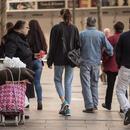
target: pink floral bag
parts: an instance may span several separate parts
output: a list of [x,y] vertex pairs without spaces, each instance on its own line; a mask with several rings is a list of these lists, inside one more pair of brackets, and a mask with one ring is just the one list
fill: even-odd
[[12,79],[12,81],[10,81],[5,84],[0,86],[0,112],[24,112],[25,100],[25,99],[26,83],[20,83],[20,79],[19,81],[21,72],[20,70],[19,74],[19,78],[17,82],[14,82],[12,73],[10,69],[7,70],[10,72]]

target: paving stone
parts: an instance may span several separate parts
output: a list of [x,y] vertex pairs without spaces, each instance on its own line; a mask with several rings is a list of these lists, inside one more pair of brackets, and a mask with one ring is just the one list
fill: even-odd
[[53,76],[53,70],[48,70],[46,66],[46,64],[43,70],[42,81],[40,81],[44,84],[42,84],[44,93],[43,102],[43,110],[41,111],[37,111],[37,99],[31,99],[30,102],[30,107],[29,109],[25,111],[25,113],[30,115],[30,119],[25,121],[25,125],[16,127],[0,127],[0,130],[130,130],[130,126],[125,126],[123,125],[123,121],[119,114],[119,104],[116,97],[115,92],[113,99],[112,110],[110,111],[105,110],[101,105],[104,101],[106,86],[104,86],[99,82],[99,93],[99,104],[98,109],[99,109],[96,113],[92,114],[83,113],[82,111],[84,108],[84,104],[83,97],[81,91],[81,87],[79,75],[79,69],[75,69],[74,74],[74,78],[72,86],[73,86],[72,97],[72,102],[71,106],[72,112],[72,116],[67,118],[58,114],[58,112],[61,106],[61,102],[60,101],[54,85]]
[[87,127],[82,127],[81,125],[80,129],[78,126],[78,128],[76,127],[72,127],[66,129],[68,130],[87,130]]

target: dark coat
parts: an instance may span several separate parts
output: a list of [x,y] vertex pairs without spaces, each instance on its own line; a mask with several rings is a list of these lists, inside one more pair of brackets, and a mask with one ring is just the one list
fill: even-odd
[[119,67],[122,66],[126,67],[126,68],[130,69],[130,31],[123,33],[120,37],[116,47],[116,60]]
[[[13,31],[6,37],[5,44],[5,56],[9,57],[10,58],[15,57],[19,57],[21,61],[27,65],[27,68],[32,69],[33,64],[32,57],[32,52],[30,48],[28,42],[27,44],[26,38],[25,36],[17,32]],[[33,86],[29,86],[28,88],[27,86],[26,94],[28,98],[33,98],[34,96],[34,88]]]
[[[57,65],[71,65],[71,64],[68,59],[67,56],[67,54],[70,50],[77,49],[80,47],[79,32],[76,26],[72,25],[73,24],[67,25],[63,22],[62,22],[58,24],[53,27],[51,31],[50,38],[50,47],[49,51],[48,58],[47,62],[48,66],[52,66],[52,64]],[[64,27],[64,31],[66,44],[66,48],[67,52],[65,54],[65,52],[63,44],[63,28],[61,27]],[[72,37],[72,43],[70,43],[71,37]],[[72,31],[74,32],[72,36]]]
[[5,44],[5,56],[9,57],[10,58],[15,57],[19,57],[21,61],[27,65],[27,68],[30,68],[31,70],[32,66],[32,52],[30,48],[28,43],[26,41],[25,35],[24,37],[23,35],[18,33],[14,31],[11,32],[13,33],[11,33],[6,37]]

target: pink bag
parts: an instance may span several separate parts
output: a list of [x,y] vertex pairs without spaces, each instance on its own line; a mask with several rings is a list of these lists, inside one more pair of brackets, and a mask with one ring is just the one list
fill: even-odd
[[6,83],[6,84],[0,86],[0,112],[24,112],[25,101],[25,97],[26,85],[25,83],[15,82],[13,82],[13,76],[11,71],[9,70],[11,74],[12,78],[12,81],[10,83]]
[[5,84],[1,86],[0,87],[0,111],[3,112],[1,111],[6,112],[22,112],[24,111],[25,99],[25,94],[26,88],[25,84]]

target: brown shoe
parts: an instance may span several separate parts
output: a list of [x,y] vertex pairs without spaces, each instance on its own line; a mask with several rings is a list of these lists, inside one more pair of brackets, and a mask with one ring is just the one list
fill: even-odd
[[92,108],[87,109],[83,110],[84,113],[94,113],[94,109]]

